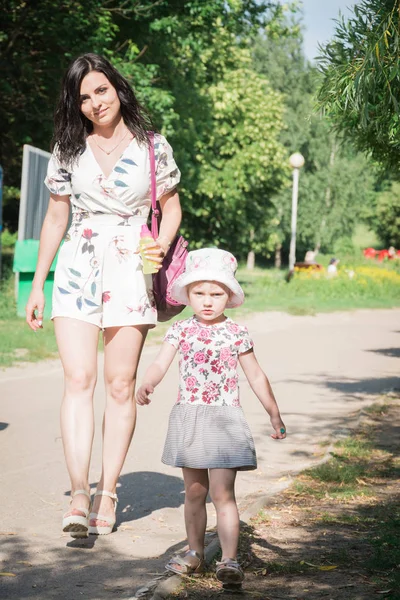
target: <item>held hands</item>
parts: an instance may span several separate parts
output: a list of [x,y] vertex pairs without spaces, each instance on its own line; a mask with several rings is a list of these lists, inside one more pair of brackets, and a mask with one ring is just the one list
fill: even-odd
[[137,404],[142,405],[148,405],[151,401],[150,397],[148,396],[154,392],[154,387],[153,385],[144,383],[138,390],[136,394],[136,400]]
[[271,434],[271,439],[272,438],[276,440],[281,439],[285,439],[286,437],[286,428],[283,422],[280,417],[271,417],[271,422],[272,426],[275,430],[275,434]]
[[31,329],[35,332],[39,329],[43,328],[43,315],[45,303],[45,299],[43,290],[39,289],[32,289],[31,293],[28,300],[25,310],[26,314],[26,321]]

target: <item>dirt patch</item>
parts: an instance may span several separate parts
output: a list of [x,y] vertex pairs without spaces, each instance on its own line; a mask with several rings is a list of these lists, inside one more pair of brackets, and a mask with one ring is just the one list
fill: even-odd
[[376,405],[365,418],[359,430],[353,432],[351,437],[337,445],[329,462],[304,472],[287,491],[271,500],[270,504],[249,524],[242,527],[239,558],[246,572],[246,578],[241,595],[221,591],[212,571],[200,579],[184,579],[182,591],[170,597],[177,599],[208,600],[216,598],[235,600],[239,598],[258,598],[262,600],[311,600],[325,598],[335,600],[370,600],[377,598],[400,600],[400,480],[400,461],[399,457],[400,434],[399,402],[393,396],[388,403]]

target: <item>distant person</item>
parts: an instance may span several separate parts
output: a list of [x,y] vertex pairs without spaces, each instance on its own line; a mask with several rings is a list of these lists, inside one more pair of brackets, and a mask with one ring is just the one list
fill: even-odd
[[[144,275],[141,260],[137,252],[141,226],[146,223],[150,208],[149,120],[128,83],[106,59],[94,54],[86,54],[74,60],[65,75],[56,112],[52,154],[45,182],[50,191],[50,202],[41,233],[38,263],[26,309],[27,322],[34,332],[43,327],[44,303],[43,285],[66,229],[72,207],[72,222],[59,254],[54,280],[52,313],[59,352],[64,370],[65,388],[61,409],[61,430],[67,467],[71,483],[71,502],[69,511],[63,516],[63,530],[75,537],[111,533],[115,524],[116,486],[135,429],[136,411],[134,396],[137,367],[148,330],[156,325],[157,313],[153,300],[151,275]],[[181,177],[170,146],[163,136],[155,134],[157,196],[163,212],[159,238],[147,245],[147,255],[159,268],[181,222],[181,210],[176,187]],[[93,395],[96,383],[98,342],[100,331],[104,341],[104,370],[106,401],[103,423],[102,471],[92,505],[88,480],[94,430]]]
[[339,263],[340,262],[339,259],[333,257],[332,259],[331,257],[329,264],[327,268],[327,273],[332,276],[337,274],[337,266]]
[[162,460],[165,464],[182,468],[185,487],[185,520],[189,549],[186,553],[172,557],[165,568],[180,575],[198,573],[204,567],[204,540],[206,528],[206,499],[209,491],[217,513],[217,529],[222,549],[222,559],[216,566],[216,577],[223,585],[240,587],[244,574],[237,560],[239,533],[239,518],[234,489],[237,470],[254,470],[257,465],[253,439],[241,407],[239,397],[237,365],[240,364],[254,392],[269,415],[274,432],[271,436],[274,440],[286,438],[286,430],[269,382],[257,361],[253,349],[253,344],[246,327],[238,325],[224,314],[225,309],[240,306],[244,300],[243,290],[234,276],[237,265],[235,257],[228,252],[213,248],[193,251],[188,254],[185,272],[176,281],[172,289],[174,299],[193,308],[194,315],[186,320],[175,322],[167,333],[157,358],[148,369],[136,396],[139,405],[150,404],[150,396],[166,374],[177,352],[179,352],[180,381],[177,401],[172,410]]

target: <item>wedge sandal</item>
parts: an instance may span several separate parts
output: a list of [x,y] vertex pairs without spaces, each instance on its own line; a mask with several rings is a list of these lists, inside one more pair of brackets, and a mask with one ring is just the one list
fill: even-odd
[[[89,516],[89,522],[88,533],[91,535],[107,535],[112,533],[114,527],[116,522],[115,512],[118,501],[118,498],[116,494],[103,490],[99,490],[95,492],[95,496],[105,496],[109,497],[113,500],[114,504],[114,517],[110,517],[97,513],[91,512]],[[94,520],[106,522],[107,526],[90,525],[90,522]]]
[[[77,511],[84,514],[72,514],[71,510],[67,512],[63,515],[62,526],[63,532],[67,532],[70,533],[71,537],[78,538],[88,537],[88,533],[90,504],[89,502],[89,508],[78,507],[73,509],[72,510]],[[74,497],[78,495],[83,495],[89,498],[90,502],[90,493],[86,490],[80,489],[82,490],[75,490],[71,495],[71,502]]]

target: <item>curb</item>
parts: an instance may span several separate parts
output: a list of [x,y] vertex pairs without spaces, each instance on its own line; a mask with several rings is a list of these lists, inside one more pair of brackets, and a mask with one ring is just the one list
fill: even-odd
[[[136,595],[128,600],[167,600],[171,594],[177,592],[182,582],[182,578],[178,575],[173,575],[165,574],[154,579],[143,587],[136,591]],[[240,521],[246,524],[263,509],[267,506],[271,498],[277,495],[290,486],[294,477],[309,467],[303,466],[295,470],[286,472],[287,481],[275,482],[274,489],[252,501],[240,516]],[[333,431],[330,437],[332,441],[327,448],[324,455],[320,460],[315,462],[312,466],[318,466],[328,461],[334,448],[334,444],[339,440],[349,437],[354,429],[358,428],[363,420],[370,417],[364,406],[354,416],[350,414],[349,419],[352,426]],[[214,533],[211,540],[205,548],[205,557],[206,563],[211,563],[220,550],[220,545],[217,533]],[[383,399],[377,398],[368,405],[377,404],[384,405],[386,401]],[[391,396],[390,392],[380,395],[386,398]],[[147,596],[150,591],[152,596]]]

